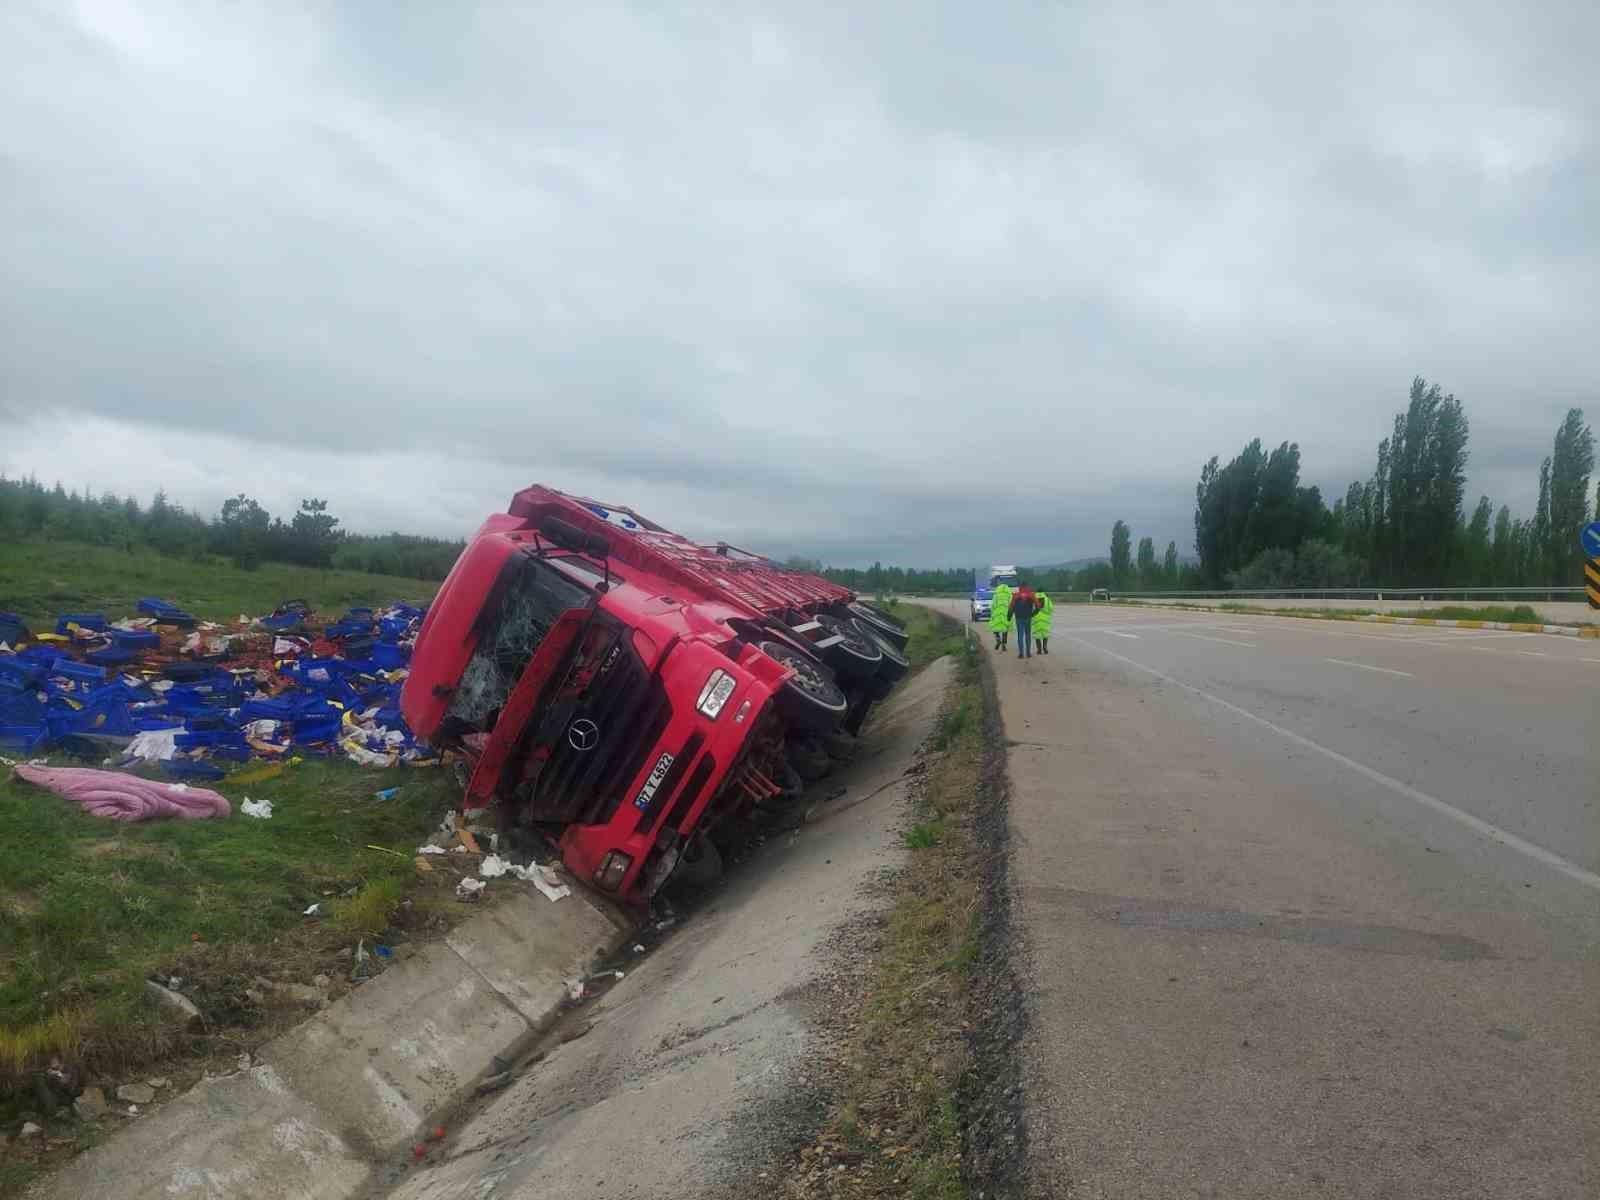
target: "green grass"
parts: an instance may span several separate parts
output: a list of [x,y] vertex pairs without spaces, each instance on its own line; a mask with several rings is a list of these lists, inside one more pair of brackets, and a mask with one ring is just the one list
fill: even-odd
[[[223,820],[121,824],[88,816],[66,801],[9,775],[0,784],[0,1095],[17,1091],[28,1070],[55,1053],[102,1073],[130,1069],[171,1049],[174,1040],[146,999],[144,979],[176,973],[196,983],[214,1034],[258,1024],[262,1017],[239,999],[250,978],[286,971],[303,983],[343,946],[382,935],[404,897],[420,887],[443,887],[444,874],[418,875],[412,853],[457,797],[455,779],[438,769],[371,770],[338,760],[302,762],[276,778],[247,785],[214,785],[234,803],[234,815]],[[245,795],[275,805],[268,821],[245,817],[237,809]],[[396,798],[379,803],[373,793],[390,785],[402,787]],[[323,906],[319,918],[302,915],[312,903]]]
[[961,624],[923,605],[891,599],[881,605],[906,627],[910,639],[904,651],[914,671],[919,670],[938,658],[948,655],[962,655],[967,642],[967,635]]
[[1216,607],[1224,611],[1273,615],[1350,617],[1382,615],[1387,616],[1453,620],[1478,620],[1492,622],[1538,624],[1543,623],[1543,617],[1529,605],[1490,605],[1474,606],[1452,605],[1429,608],[1378,610],[1370,608],[1266,607],[1235,602],[1224,602]]
[[977,926],[981,905],[981,857],[971,825],[984,756],[983,701],[976,654],[959,622],[910,604],[899,610],[913,632],[907,655],[924,662],[944,652],[957,654],[958,676],[946,704],[926,767],[911,824],[903,836],[909,860],[897,876],[883,940],[862,983],[860,1011],[851,1015],[840,1057],[846,1068],[811,1154],[812,1165],[848,1162],[850,1196],[951,1200],[968,1195],[962,1176],[961,1130],[955,1100],[968,1059],[962,1016],[971,973],[978,956]]
[[430,599],[439,585],[429,581],[351,571],[297,567],[268,563],[248,572],[212,555],[196,559],[165,556],[143,547],[134,550],[75,543],[20,542],[0,546],[0,608],[19,613],[32,629],[53,629],[58,613],[74,611],[102,611],[113,617],[132,615],[138,598],[157,595],[206,620],[226,621],[267,612],[286,599],[304,599],[319,611],[339,611],[356,604],[373,606],[399,600],[416,603]]
[[1455,605],[1398,612],[1388,614],[1438,619],[1467,620],[1480,620],[1507,623],[1544,623],[1541,615],[1529,605],[1523,604],[1514,606],[1492,605],[1472,607]]

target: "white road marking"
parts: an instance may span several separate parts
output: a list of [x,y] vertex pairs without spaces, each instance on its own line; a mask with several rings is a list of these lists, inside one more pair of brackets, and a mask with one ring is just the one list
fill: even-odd
[[1409,678],[1416,678],[1412,673],[1335,658],[1325,658],[1324,661],[1355,668]]
[[1107,632],[1114,636],[1127,639],[1140,640],[1139,635],[1112,630],[1108,630]]
[[1144,622],[1134,622],[1131,627],[1128,623],[1121,622],[1114,625],[1080,625],[1076,624],[1069,626],[1078,632],[1113,632],[1135,627],[1144,631],[1202,628],[1214,628],[1210,623],[1192,622],[1168,623]]
[[[1452,636],[1440,635],[1430,630],[1428,636],[1417,636],[1403,631],[1414,627],[1390,626],[1398,632],[1390,634],[1369,634],[1345,630],[1317,629],[1303,631],[1315,636],[1338,637],[1377,641],[1392,646],[1448,647],[1455,643],[1455,647],[1488,653],[1515,653],[1549,657],[1560,657],[1541,652],[1513,651],[1507,648],[1495,648],[1466,643],[1481,640],[1483,635],[1473,637],[1473,630]],[[1297,634],[1301,632],[1280,625],[1268,627],[1267,631]],[[1487,636],[1515,638],[1527,638],[1535,635],[1506,632]]]
[[1182,636],[1215,643],[1254,648],[1258,647],[1256,643],[1239,641],[1232,639],[1218,638],[1205,635],[1185,632],[1177,632],[1175,636]]
[[1224,699],[1105,648],[1068,636],[1072,640],[1192,694],[1276,733],[1290,742],[1316,752],[1401,796],[1459,822],[1483,836],[1544,864],[1592,889],[1600,890],[1600,876],[1540,846],[1349,757],[1276,724]]
[[1481,633],[1468,630],[1451,634],[1447,633],[1436,636],[1417,637],[1401,639],[1422,645],[1443,645],[1510,638],[1522,638],[1530,635],[1512,632],[1495,632]]

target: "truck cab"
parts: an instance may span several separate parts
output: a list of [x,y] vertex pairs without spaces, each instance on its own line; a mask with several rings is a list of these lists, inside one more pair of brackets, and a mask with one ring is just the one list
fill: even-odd
[[1004,582],[1015,589],[1019,579],[1017,567],[1009,565],[996,565],[989,568],[986,585],[976,579],[970,604],[971,620],[975,622],[987,620],[992,613],[992,598],[994,589]]
[[463,755],[471,768],[462,808],[496,807],[502,828],[540,829],[557,842],[572,873],[630,903],[645,904],[684,860],[715,852],[705,839],[721,822],[799,790],[790,760],[810,739],[858,731],[871,705],[904,669],[904,630],[843,588],[729,546],[700,547],[628,510],[533,486],[484,522],[445,580],[422,625],[402,694],[403,713],[417,736]]

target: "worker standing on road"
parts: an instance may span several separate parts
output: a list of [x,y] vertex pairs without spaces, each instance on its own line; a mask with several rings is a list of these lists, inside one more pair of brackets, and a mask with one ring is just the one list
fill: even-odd
[[1037,594],[1037,608],[1032,620],[1032,639],[1041,654],[1048,654],[1048,645],[1053,619],[1053,601],[1045,592],[1041,591]]
[[1010,599],[1009,614],[1014,621],[1017,634],[1018,658],[1032,657],[1031,638],[1033,618],[1038,610],[1037,596],[1025,582]]
[[1009,609],[1012,597],[1012,591],[1009,585],[1002,582],[995,586],[992,594],[989,627],[995,638],[995,650],[1006,650],[1007,633],[1010,627]]

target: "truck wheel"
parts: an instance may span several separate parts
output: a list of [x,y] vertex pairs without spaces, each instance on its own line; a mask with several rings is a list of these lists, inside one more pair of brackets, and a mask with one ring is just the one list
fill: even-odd
[[903,650],[909,639],[907,631],[896,623],[892,622],[865,606],[857,603],[851,603],[848,607],[852,615],[866,624],[881,638],[890,642],[898,649]]
[[858,626],[865,635],[873,639],[882,654],[881,668],[878,673],[878,679],[891,683],[896,682],[910,670],[909,660],[896,647],[869,625],[858,619]]
[[842,640],[824,651],[828,662],[840,676],[858,679],[871,678],[883,664],[884,656],[879,642],[855,620],[843,620],[821,613],[816,619],[826,630]]
[[805,783],[814,783],[826,777],[833,770],[833,761],[824,744],[814,737],[791,739],[787,747],[787,754],[790,765]]
[[828,757],[838,762],[847,762],[854,759],[859,749],[859,742],[847,736],[837,735],[832,735],[823,740]]
[[891,611],[880,605],[865,601],[860,601],[861,606],[869,610],[880,617],[893,626],[903,628],[904,624]]
[[845,696],[826,667],[815,659],[781,642],[763,640],[758,648],[770,658],[794,672],[785,683],[776,697],[785,716],[797,728],[831,732],[847,712],[848,704]]
[[719,882],[723,872],[723,861],[720,853],[710,838],[702,834],[693,838],[684,849],[671,877],[673,883],[701,889],[708,888]]

